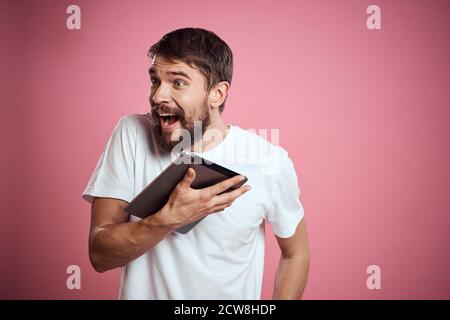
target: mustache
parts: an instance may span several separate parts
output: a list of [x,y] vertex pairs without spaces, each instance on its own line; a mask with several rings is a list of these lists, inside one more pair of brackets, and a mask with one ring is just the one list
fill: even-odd
[[156,105],[152,106],[152,114],[157,117],[157,113],[169,113],[174,114],[180,118],[184,117],[184,112],[182,109],[178,108],[172,108],[166,105]]

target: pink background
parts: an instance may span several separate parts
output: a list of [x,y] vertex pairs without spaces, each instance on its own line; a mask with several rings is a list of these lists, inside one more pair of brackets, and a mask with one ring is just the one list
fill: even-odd
[[[87,249],[90,205],[81,199],[81,194],[118,119],[125,114],[149,112],[147,49],[164,34],[176,28],[191,26],[210,29],[226,41],[234,52],[235,64],[233,82],[224,115],[225,121],[246,128],[280,128],[280,144],[288,150],[296,166],[309,232],[312,258],[309,283],[304,295],[305,299],[409,299],[450,298],[450,204],[448,199],[450,187],[449,153],[450,121],[450,36],[449,1],[211,1],[78,1],[2,1],[0,10],[1,54],[1,156],[0,298],[67,299],[116,298],[119,285],[119,270],[98,275],[89,264]],[[270,299],[280,251],[268,227],[267,251],[262,299]],[[367,30],[366,9],[371,3],[381,6],[382,30]],[[81,7],[81,30],[67,30],[66,25],[66,7],[73,3]],[[81,290],[67,290],[66,285],[66,266],[79,265],[82,271]],[[381,290],[368,290],[366,268],[373,264],[381,266]]]

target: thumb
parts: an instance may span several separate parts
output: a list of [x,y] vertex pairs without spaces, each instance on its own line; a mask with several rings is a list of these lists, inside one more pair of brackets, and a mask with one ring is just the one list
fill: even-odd
[[190,187],[190,186],[195,179],[196,174],[194,168],[190,167],[189,167],[186,172],[184,176],[184,177],[181,182],[182,186],[186,188]]

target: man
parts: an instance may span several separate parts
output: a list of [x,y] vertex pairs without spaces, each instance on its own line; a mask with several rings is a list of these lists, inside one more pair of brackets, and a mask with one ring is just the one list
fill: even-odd
[[[285,150],[235,125],[225,125],[221,117],[231,82],[233,65],[232,53],[227,44],[212,32],[197,28],[184,28],[168,33],[149,50],[151,83],[150,102],[153,112],[144,115],[134,114],[121,118],[103,151],[96,168],[83,194],[83,198],[92,203],[89,254],[92,265],[99,273],[122,266],[120,298],[125,299],[260,299],[264,260],[264,221],[269,221],[282,252],[276,276],[273,299],[301,299],[307,281],[309,262],[307,234],[294,165]],[[161,210],[145,219],[127,215],[123,210],[126,205],[172,162],[172,153],[184,141],[194,153],[248,177],[248,184],[233,191],[221,193],[238,182],[241,176],[235,177],[207,188],[195,190],[190,187],[196,176],[194,168],[189,168]],[[176,229],[202,217],[206,217],[186,234],[177,233]]]

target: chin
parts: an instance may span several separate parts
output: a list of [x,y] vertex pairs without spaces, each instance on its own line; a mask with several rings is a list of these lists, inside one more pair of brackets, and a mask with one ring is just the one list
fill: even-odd
[[179,140],[170,140],[170,135],[168,135],[166,139],[166,136],[160,136],[158,140],[160,146],[165,150],[169,152],[172,152],[172,149],[177,145],[183,142],[178,139]]

